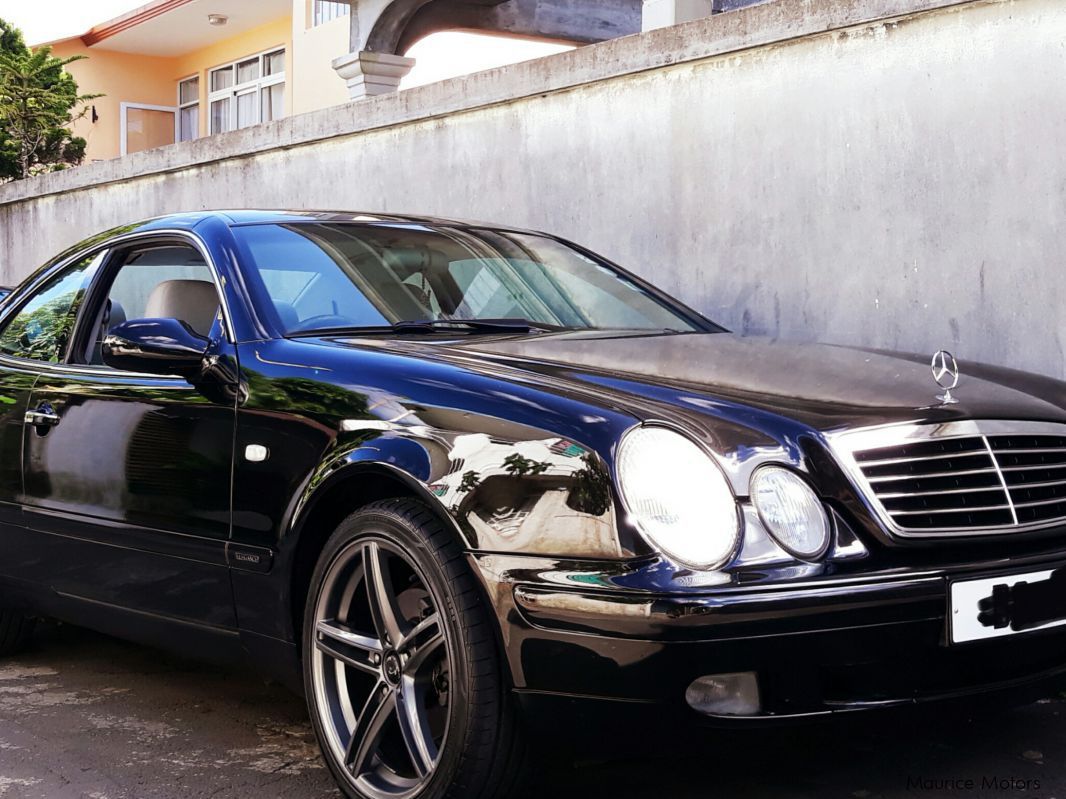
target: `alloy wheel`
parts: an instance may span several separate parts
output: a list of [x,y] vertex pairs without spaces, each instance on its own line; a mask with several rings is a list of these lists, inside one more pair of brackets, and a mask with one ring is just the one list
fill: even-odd
[[449,684],[450,648],[438,601],[417,565],[399,547],[384,538],[368,537],[354,540],[337,555],[323,578],[315,609],[311,668],[316,707],[327,745],[354,787],[369,797],[403,797],[416,795],[431,778],[439,762],[450,719]]

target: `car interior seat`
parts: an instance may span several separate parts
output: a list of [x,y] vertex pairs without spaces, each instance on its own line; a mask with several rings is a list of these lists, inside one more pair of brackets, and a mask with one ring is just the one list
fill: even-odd
[[219,310],[219,302],[214,284],[208,281],[179,279],[160,282],[150,293],[147,300],[144,313],[144,318],[172,318],[186,322],[194,331],[203,336],[208,336]]

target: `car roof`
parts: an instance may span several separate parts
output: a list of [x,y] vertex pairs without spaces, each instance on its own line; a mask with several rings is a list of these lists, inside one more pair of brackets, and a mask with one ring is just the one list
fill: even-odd
[[164,215],[146,220],[134,226],[140,228],[156,228],[167,226],[193,227],[207,219],[217,219],[230,226],[269,224],[334,223],[352,222],[368,224],[482,228],[515,232],[534,232],[509,225],[468,220],[450,219],[432,216],[350,211],[320,210],[244,209],[221,209]]

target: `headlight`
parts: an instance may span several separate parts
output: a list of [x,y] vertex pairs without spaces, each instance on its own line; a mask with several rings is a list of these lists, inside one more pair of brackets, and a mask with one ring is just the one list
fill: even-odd
[[620,443],[617,459],[617,472],[622,499],[634,523],[653,545],[679,562],[692,567],[706,569],[723,565],[736,549],[740,529],[738,510],[734,495],[724,475],[712,459],[690,439],[663,427],[640,427],[629,431]]
[[830,525],[824,506],[809,485],[794,472],[776,466],[764,466],[755,471],[751,483],[751,499],[766,529],[782,547],[791,554],[804,559],[812,559],[822,555],[829,543]]

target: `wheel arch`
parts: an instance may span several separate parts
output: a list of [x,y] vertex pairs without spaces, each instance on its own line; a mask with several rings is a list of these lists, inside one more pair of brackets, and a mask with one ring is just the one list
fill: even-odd
[[469,549],[469,543],[456,520],[422,481],[401,468],[385,463],[356,461],[335,470],[304,497],[291,526],[289,538],[293,543],[288,579],[288,593],[287,608],[291,618],[294,641],[300,642],[304,605],[316,564],[327,540],[346,517],[371,503],[390,498],[406,498],[417,499],[427,506],[454,535],[464,549]]

